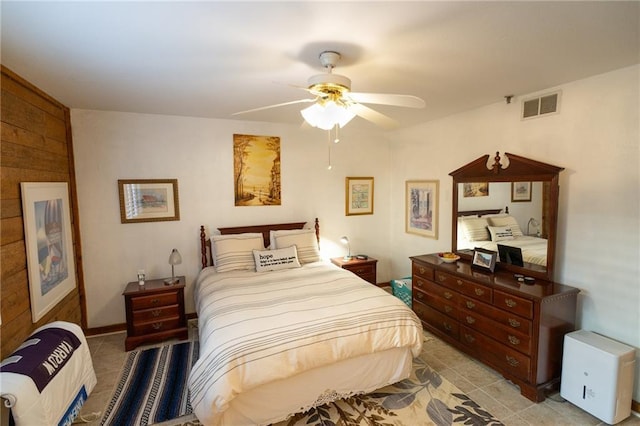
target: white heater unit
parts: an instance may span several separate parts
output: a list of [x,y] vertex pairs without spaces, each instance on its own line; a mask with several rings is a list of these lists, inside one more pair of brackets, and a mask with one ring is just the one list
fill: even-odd
[[580,330],[565,334],[564,343],[560,396],[608,424],[617,423],[630,416],[635,362],[635,349],[631,347],[590,331]]

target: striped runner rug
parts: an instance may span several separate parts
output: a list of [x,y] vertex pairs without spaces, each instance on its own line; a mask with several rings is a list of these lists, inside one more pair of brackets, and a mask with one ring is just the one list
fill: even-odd
[[180,343],[136,351],[132,351],[128,356],[112,398],[105,411],[100,425],[138,425],[142,426],[162,422],[192,413],[192,409],[189,399],[187,383],[188,375],[192,366],[198,358],[199,350],[199,341],[189,341]]

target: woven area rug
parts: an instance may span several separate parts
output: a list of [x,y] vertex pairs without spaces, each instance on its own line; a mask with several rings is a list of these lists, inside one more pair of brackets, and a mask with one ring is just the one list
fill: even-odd
[[[429,367],[419,356],[414,359],[412,375],[407,379],[380,389],[370,394],[360,395],[320,406],[305,413],[298,414],[273,426],[312,425],[317,426],[351,426],[360,425],[375,426],[478,425],[498,426],[503,424],[452,384]],[[165,426],[195,426],[200,425],[195,416],[191,415],[161,424]]]
[[142,426],[161,422],[190,414],[192,410],[188,397],[187,378],[193,363],[198,359],[199,351],[199,341],[190,341],[181,343],[131,352],[127,358],[113,396],[105,411],[101,425],[138,425]]

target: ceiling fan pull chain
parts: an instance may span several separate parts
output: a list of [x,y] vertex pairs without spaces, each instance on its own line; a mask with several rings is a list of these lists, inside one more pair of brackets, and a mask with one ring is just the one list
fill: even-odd
[[331,170],[332,169],[331,158],[331,132],[332,131],[328,130],[327,147],[328,145],[328,165],[327,170]]
[[336,122],[335,127],[335,134],[334,143],[336,143],[340,142],[339,136],[338,131],[339,133],[339,126]]

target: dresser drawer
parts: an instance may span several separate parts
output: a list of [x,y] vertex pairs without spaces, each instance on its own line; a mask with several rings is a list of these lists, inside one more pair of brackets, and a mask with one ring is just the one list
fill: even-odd
[[439,297],[432,293],[424,293],[421,291],[414,291],[414,299],[420,302],[428,305],[432,307],[454,319],[457,319],[458,308],[455,302]]
[[423,265],[419,263],[413,262],[412,265],[412,270],[413,280],[417,276],[429,280],[433,280],[434,274],[434,270],[431,268]]
[[433,308],[414,300],[413,307],[414,312],[426,323],[435,328],[457,340],[459,333],[459,327],[458,322]]
[[131,297],[131,305],[133,310],[147,309],[157,307],[165,306],[174,304],[178,304],[178,295],[177,291],[172,291],[159,294],[145,295]]
[[173,317],[151,321],[136,323],[133,324],[133,327],[135,335],[144,335],[148,334],[157,333],[164,331],[177,329],[181,325],[179,316]]
[[[461,300],[460,306],[470,311],[477,312],[482,315],[490,318],[498,323],[503,325],[510,329],[523,334],[530,337],[532,333],[532,322],[529,320],[513,314],[513,313],[504,311],[493,306],[471,298],[466,296],[460,296]],[[497,296],[494,290],[494,300]]]
[[477,313],[465,309],[461,309],[458,320],[466,326],[477,330],[508,347],[518,350],[526,355],[530,355],[531,351],[531,339],[530,337],[505,328],[494,321]]
[[437,284],[431,281],[422,280],[418,278],[417,280],[418,284],[416,291],[419,292],[421,291],[427,294],[432,294],[448,301],[456,305],[458,304],[460,296],[457,292],[450,289]]
[[490,303],[492,300],[492,289],[483,285],[457,277],[444,272],[437,271],[435,275],[436,281],[442,285],[460,292],[471,297]]
[[133,311],[133,320],[134,324],[151,321],[155,320],[156,321],[168,318],[180,316],[180,305],[173,305],[160,307],[148,309],[138,310]]
[[460,341],[474,350],[480,357],[497,366],[502,371],[507,372],[523,380],[528,380],[531,372],[531,361],[529,357],[517,351],[498,343],[479,332],[463,325],[460,325]]
[[533,302],[529,300],[503,292],[499,290],[495,290],[494,294],[494,306],[498,307],[507,311],[517,314],[526,318],[533,318]]

